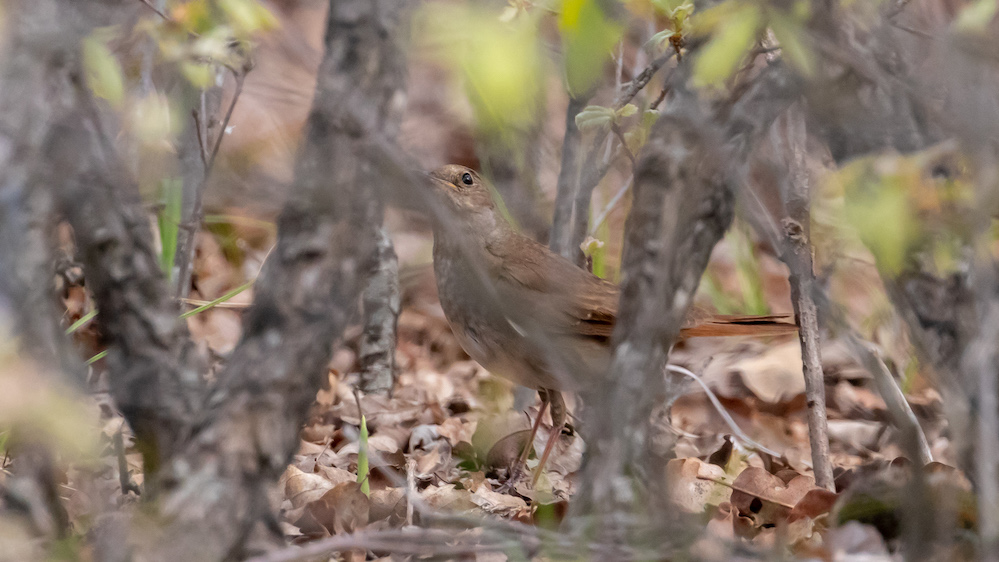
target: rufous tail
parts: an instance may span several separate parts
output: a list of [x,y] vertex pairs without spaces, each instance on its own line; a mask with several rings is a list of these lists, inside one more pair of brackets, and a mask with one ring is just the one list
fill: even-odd
[[702,317],[693,319],[681,329],[681,338],[704,337],[759,336],[773,336],[794,333],[799,329],[792,314],[775,314],[771,315],[706,315]]

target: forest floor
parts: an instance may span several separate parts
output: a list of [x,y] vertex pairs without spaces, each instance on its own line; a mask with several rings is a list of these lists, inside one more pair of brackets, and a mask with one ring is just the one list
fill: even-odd
[[[399,378],[391,396],[359,394],[356,346],[360,330],[354,327],[338,346],[329,368],[328,386],[319,392],[301,436],[301,444],[272,498],[288,541],[299,544],[343,533],[410,528],[439,513],[467,517],[469,529],[491,517],[552,528],[564,517],[574,494],[585,443],[578,432],[566,430],[536,487],[527,478],[505,493],[498,491],[508,467],[518,453],[539,407],[536,395],[493,376],[467,358],[454,339],[436,301],[431,269],[423,261],[425,242],[401,238],[403,306],[396,357]],[[776,338],[712,338],[681,342],[670,359],[696,374],[703,385],[689,378],[669,414],[658,423],[656,443],[673,447],[674,457],[666,467],[669,501],[695,525],[696,534],[685,546],[696,559],[723,560],[746,548],[763,553],[787,548],[793,554],[830,560],[853,554],[889,557],[899,535],[899,513],[909,472],[896,431],[868,373],[854,362],[842,343],[824,341],[822,353],[836,494],[816,488],[812,477],[799,342],[793,337]],[[84,528],[94,512],[132,508],[139,501],[134,492],[122,492],[119,465],[124,458],[130,482],[142,484],[141,462],[121,417],[115,413],[99,376],[93,384],[105,447],[99,466],[67,474],[66,499],[76,528]],[[924,468],[931,487],[954,499],[951,506],[959,521],[974,521],[973,509],[960,502],[970,494],[970,484],[956,469],[939,395],[917,375],[904,382],[908,398],[926,434],[936,462]],[[266,252],[235,229],[227,235],[202,233],[196,263],[196,287],[191,304],[216,298],[255,275]],[[188,324],[195,342],[219,367],[239,340],[242,309],[252,300],[252,288],[191,318]],[[357,474],[362,414],[367,421],[370,497],[362,493]],[[82,288],[70,288],[66,301],[68,322],[86,314],[88,305]],[[98,336],[87,326],[75,333],[82,349],[95,351]],[[712,261],[712,272],[725,274],[727,258],[724,244]],[[534,443],[539,451],[552,428],[547,417]],[[882,503],[873,511],[855,506],[872,496]],[[113,445],[118,434],[125,437],[122,454]]]

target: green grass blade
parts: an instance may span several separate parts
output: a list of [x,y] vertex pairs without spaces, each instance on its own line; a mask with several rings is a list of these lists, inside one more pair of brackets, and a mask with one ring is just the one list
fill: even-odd
[[362,414],[360,425],[357,478],[357,482],[361,484],[361,491],[370,498],[369,462],[368,453],[368,431],[366,423],[366,419]]
[[83,327],[88,323],[94,318],[96,317],[98,313],[97,309],[94,309],[77,320],[72,325],[68,327],[65,333],[68,335],[72,334]]
[[172,282],[173,278],[172,271],[177,248],[177,241],[181,219],[181,214],[183,194],[183,182],[178,178],[169,178],[163,180],[161,184],[161,196],[163,204],[158,217],[160,239],[162,251],[160,258],[161,269]]
[[185,319],[189,317],[200,313],[227,301],[244,291],[253,285],[255,278],[233,289],[227,293],[216,299],[180,315],[180,318]]

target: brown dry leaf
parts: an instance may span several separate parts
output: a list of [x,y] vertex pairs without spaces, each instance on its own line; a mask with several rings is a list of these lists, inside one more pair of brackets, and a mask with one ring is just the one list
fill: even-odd
[[320,475],[335,486],[342,483],[356,481],[357,475],[349,471],[338,468],[319,464],[315,468],[316,473]]
[[406,504],[405,491],[401,488],[387,488],[380,490],[372,490],[370,498],[370,506],[369,521],[373,522],[385,519],[395,519],[389,523],[397,523],[403,520],[406,514]]
[[[369,451],[377,452],[383,454],[390,454],[398,452],[400,449],[397,443],[392,437],[383,435],[372,435],[368,440],[368,447]],[[359,449],[359,444],[356,440],[344,445],[336,454],[339,457],[345,457],[349,455],[357,456]]]
[[425,424],[414,427],[411,432],[408,444],[409,451],[414,451],[418,449],[428,448],[432,444],[441,438],[440,430],[440,426],[436,425],[429,425]]
[[410,442],[412,432],[411,428],[405,425],[396,425],[388,426],[382,425],[377,428],[377,435],[392,440],[400,451],[407,446]]
[[285,497],[289,499],[294,508],[302,507],[320,498],[333,488],[333,484],[323,476],[304,472],[295,466],[289,466],[280,479],[284,483]]
[[441,486],[430,486],[419,493],[420,498],[428,507],[442,511],[457,512],[468,511],[475,508],[476,504],[471,499],[471,492],[465,489],[457,490],[454,484],[446,484]]
[[365,526],[368,522],[370,510],[370,500],[361,490],[361,484],[354,482],[346,482],[338,485],[329,490],[319,499],[308,504],[302,519],[295,523],[304,533],[317,532],[317,529],[310,527],[310,523],[316,523],[331,534],[339,534],[350,533]]
[[735,520],[738,516],[729,502],[723,502],[718,508],[706,525],[705,533],[691,546],[691,553],[696,557],[703,560],[725,560],[730,558],[732,549],[736,536],[734,531],[736,524]]
[[418,479],[425,480],[432,478],[436,473],[447,465],[451,461],[450,448],[446,443],[439,443],[428,451],[417,450],[410,453],[416,462],[415,475]]
[[300,432],[300,436],[303,441],[324,445],[333,441],[336,437],[339,430],[334,424],[313,424],[303,427]]
[[788,517],[789,521],[794,521],[799,518],[809,518],[814,519],[822,515],[829,513],[839,496],[834,492],[821,488],[816,487],[808,491],[790,512]]
[[226,258],[221,247],[214,236],[210,232],[202,231],[197,233],[196,238],[197,251],[192,265],[197,292],[203,300],[211,300],[218,298],[235,285],[233,281],[239,277],[234,267]]
[[856,386],[845,380],[839,382],[831,389],[829,399],[839,413],[847,418],[852,418],[872,419],[877,413],[886,411],[886,406],[883,399],[876,392],[866,388]]
[[453,380],[445,374],[429,369],[423,369],[416,372],[414,377],[413,384],[425,392],[428,399],[439,404],[444,404],[455,394],[455,386]]
[[879,437],[884,427],[884,423],[859,420],[829,420],[827,425],[829,438],[832,443],[838,441],[848,445],[856,451],[863,451],[876,450]]
[[531,515],[531,510],[522,498],[506,494],[501,494],[488,489],[486,486],[480,486],[474,493],[471,494],[470,500],[476,505],[488,513],[518,519]]
[[728,500],[732,493],[731,488],[717,482],[726,480],[726,475],[723,468],[694,458],[673,459],[668,462],[666,469],[666,480],[668,484],[668,491],[671,501],[684,511],[691,513],[702,513],[710,505],[717,505]]
[[329,447],[326,443],[317,443],[301,440],[299,446],[298,454],[304,456],[317,456],[328,451]]
[[476,422],[462,419],[459,417],[452,417],[443,421],[439,426],[439,435],[447,439],[452,446],[460,442],[471,442],[477,426]]
[[792,509],[808,491],[814,488],[814,482],[810,477],[803,475],[796,476],[787,483],[777,476],[757,467],[749,467],[736,478],[732,485],[731,503],[741,515],[753,518],[757,526],[772,525],[785,520]]
[[784,402],[805,392],[802,370],[800,343],[795,339],[766,349],[763,353],[748,356],[732,365],[732,368],[739,372],[743,384],[757,397],[764,402],[772,404]]

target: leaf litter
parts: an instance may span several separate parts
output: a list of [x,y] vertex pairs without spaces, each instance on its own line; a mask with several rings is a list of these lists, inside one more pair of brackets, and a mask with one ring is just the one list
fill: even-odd
[[[898,541],[898,520],[913,473],[921,475],[942,507],[965,528],[974,526],[974,498],[966,478],[955,469],[938,395],[927,385],[908,395],[939,461],[917,472],[902,459],[901,440],[870,378],[835,340],[823,345],[830,438],[837,477],[837,491],[816,488],[811,474],[799,346],[796,339],[762,341],[704,339],[679,345],[670,359],[699,374],[740,429],[779,456],[755,450],[732,435],[731,428],[697,385],[688,384],[658,428],[674,447],[675,457],[666,464],[664,486],[673,507],[701,521],[699,533],[689,544],[691,554],[706,559],[727,559],[744,546],[768,553],[779,547],[797,555],[834,559],[853,553],[887,560]],[[301,434],[300,448],[277,485],[275,499],[283,532],[294,543],[369,529],[403,529],[440,515],[491,517],[532,524],[543,512],[557,524],[573,494],[586,444],[576,431],[564,430],[536,489],[526,478],[506,492],[499,491],[521,449],[539,405],[536,400],[516,410],[514,386],[489,374],[462,353],[438,307],[425,298],[409,298],[399,322],[398,381],[391,396],[357,394],[356,328],[332,358],[326,387],[319,392]],[[111,405],[104,382],[98,379],[95,393],[103,452],[99,462],[67,472],[65,497],[74,526],[85,530],[92,514],[135,507],[135,492],[122,493],[120,466],[131,484],[142,483],[141,462],[126,427]],[[220,364],[239,341],[241,307],[203,312],[187,320],[196,343]],[[197,264],[216,269],[211,276],[197,270],[194,298],[210,301],[243,281],[239,269],[221,257],[221,248],[202,237]],[[370,497],[361,492],[357,479],[358,435],[362,412],[369,428]],[[89,303],[78,288],[64,290],[68,322],[87,314]],[[81,346],[92,346],[100,339],[86,325],[74,335]],[[541,449],[553,429],[547,416],[534,444]],[[112,446],[118,433],[124,438],[121,455]]]

